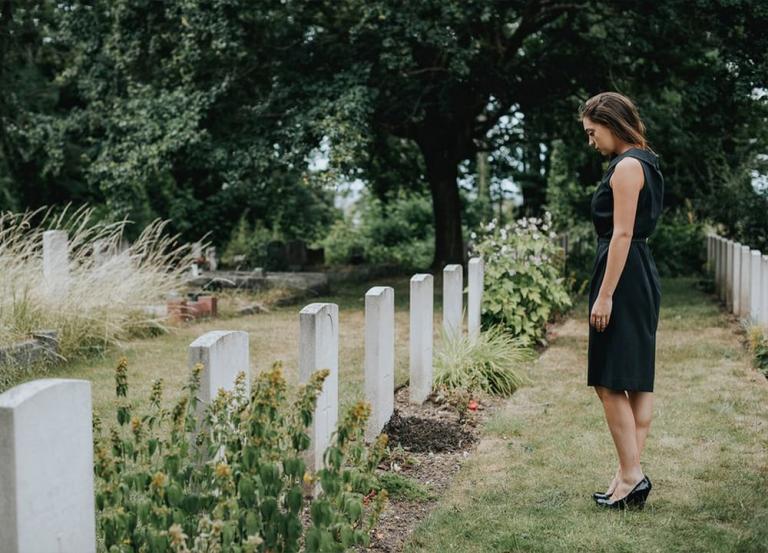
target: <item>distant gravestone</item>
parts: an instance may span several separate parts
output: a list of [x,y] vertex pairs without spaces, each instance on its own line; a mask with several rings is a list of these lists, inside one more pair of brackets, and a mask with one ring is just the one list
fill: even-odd
[[468,334],[476,339],[479,336],[481,327],[481,316],[484,273],[484,264],[482,258],[476,257],[469,260],[468,267],[468,305],[467,309],[468,319]]
[[292,240],[287,242],[286,247],[286,257],[288,266],[293,270],[299,270],[307,264],[307,254],[306,243],[301,240]]
[[202,363],[201,385],[198,395],[200,402],[197,415],[201,416],[205,407],[214,399],[220,388],[229,391],[234,389],[236,376],[241,372],[245,372],[246,390],[250,390],[250,362],[248,333],[243,331],[211,331],[199,337],[190,344],[188,352],[188,367],[193,367],[198,363]]
[[205,257],[208,264],[209,271],[216,271],[218,268],[218,261],[216,247],[212,246],[207,248]]
[[90,382],[81,380],[44,379],[24,383],[0,395],[0,552],[5,553],[90,553],[96,550],[91,388]]
[[750,248],[746,245],[741,245],[741,278],[740,291],[741,295],[739,316],[743,318],[749,316],[750,308],[750,287],[751,265],[751,259]]
[[[323,384],[322,391],[318,397],[310,433],[310,447],[307,453],[307,463],[310,470],[317,471],[324,467],[323,454],[331,442],[331,437],[336,428],[338,420],[338,356],[339,334],[338,305],[330,303],[312,303],[303,308],[300,313],[299,375],[301,384],[308,382],[311,374],[318,370],[327,369],[331,372]],[[314,491],[318,491],[317,486]]]
[[410,281],[410,325],[409,334],[410,338],[409,371],[409,402],[419,404],[423,403],[431,393],[433,376],[433,305],[434,301],[433,284],[433,276],[429,274],[415,274]]
[[109,255],[109,244],[107,240],[101,239],[96,239],[92,245],[92,267],[97,268],[103,265],[107,262]]
[[733,302],[733,308],[732,313],[736,315],[740,314],[741,290],[741,245],[739,242],[735,242],[732,249],[733,251],[733,288],[732,292]]
[[365,395],[372,408],[365,434],[365,439],[370,442],[376,438],[392,415],[394,407],[394,357],[395,353],[394,314],[394,289],[386,286],[377,286],[370,289],[365,296]]
[[764,328],[768,329],[768,255],[762,255],[762,263],[761,280],[762,284],[761,305],[761,310],[760,312],[761,318],[760,322]]
[[762,305],[762,292],[761,288],[762,282],[762,253],[758,250],[751,250],[750,255],[750,302],[749,317],[753,324],[757,324],[761,319],[760,313]]
[[202,257],[203,255],[202,246],[201,242],[195,242],[191,244],[191,249],[190,253],[194,259],[198,259]]
[[733,250],[734,244],[732,240],[726,240],[726,253],[724,262],[725,266],[725,295],[726,307],[729,312],[732,312],[733,308]]
[[463,330],[462,320],[463,298],[463,269],[461,265],[454,264],[444,266],[443,273],[443,327],[447,336],[454,337],[461,337]]
[[43,274],[47,289],[50,293],[63,295],[68,292],[69,282],[69,264],[68,241],[67,232],[59,230],[50,230],[43,233]]
[[287,268],[288,257],[286,244],[281,241],[271,241],[267,243],[267,265],[270,270],[281,270]]

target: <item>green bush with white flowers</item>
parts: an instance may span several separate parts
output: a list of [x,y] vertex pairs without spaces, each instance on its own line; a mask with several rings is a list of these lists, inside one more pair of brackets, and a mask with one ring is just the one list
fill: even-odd
[[472,234],[471,254],[484,258],[485,269],[484,297],[482,315],[482,325],[486,328],[496,324],[501,324],[528,345],[540,344],[546,345],[546,324],[555,313],[562,313],[572,305],[562,273],[564,251],[554,240],[557,234],[553,231],[551,213],[545,212],[543,218],[529,217],[520,218],[511,224],[499,226],[495,219]]

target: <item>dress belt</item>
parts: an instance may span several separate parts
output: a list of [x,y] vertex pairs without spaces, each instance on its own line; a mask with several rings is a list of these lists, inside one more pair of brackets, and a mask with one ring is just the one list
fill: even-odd
[[[634,242],[647,242],[648,238],[646,237],[642,237],[644,238],[632,238],[631,241]],[[598,237],[598,241],[610,242],[611,238],[612,237]]]

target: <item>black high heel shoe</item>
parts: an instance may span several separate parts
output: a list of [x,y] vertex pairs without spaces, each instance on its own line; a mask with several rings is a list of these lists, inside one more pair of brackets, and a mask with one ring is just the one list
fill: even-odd
[[631,507],[635,507],[642,510],[652,487],[650,480],[644,475],[643,479],[624,497],[616,500],[612,500],[605,498],[600,498],[596,499],[596,503],[599,507],[611,509],[623,510]]
[[598,499],[605,499],[609,498],[612,494],[613,493],[593,492],[592,497],[593,495],[593,499],[597,500]]
[[[592,492],[594,493],[592,495],[594,500],[601,499],[608,499],[612,495],[612,491],[611,493],[596,492]],[[648,481],[650,485],[650,478],[646,477]]]

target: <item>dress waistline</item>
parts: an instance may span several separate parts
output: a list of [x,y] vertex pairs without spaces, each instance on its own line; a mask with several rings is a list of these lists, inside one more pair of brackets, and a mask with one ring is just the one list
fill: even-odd
[[[641,238],[632,238],[631,241],[634,242],[647,242],[648,238],[647,237],[643,237]],[[612,237],[599,237],[597,238],[598,242],[610,242],[611,238]]]

